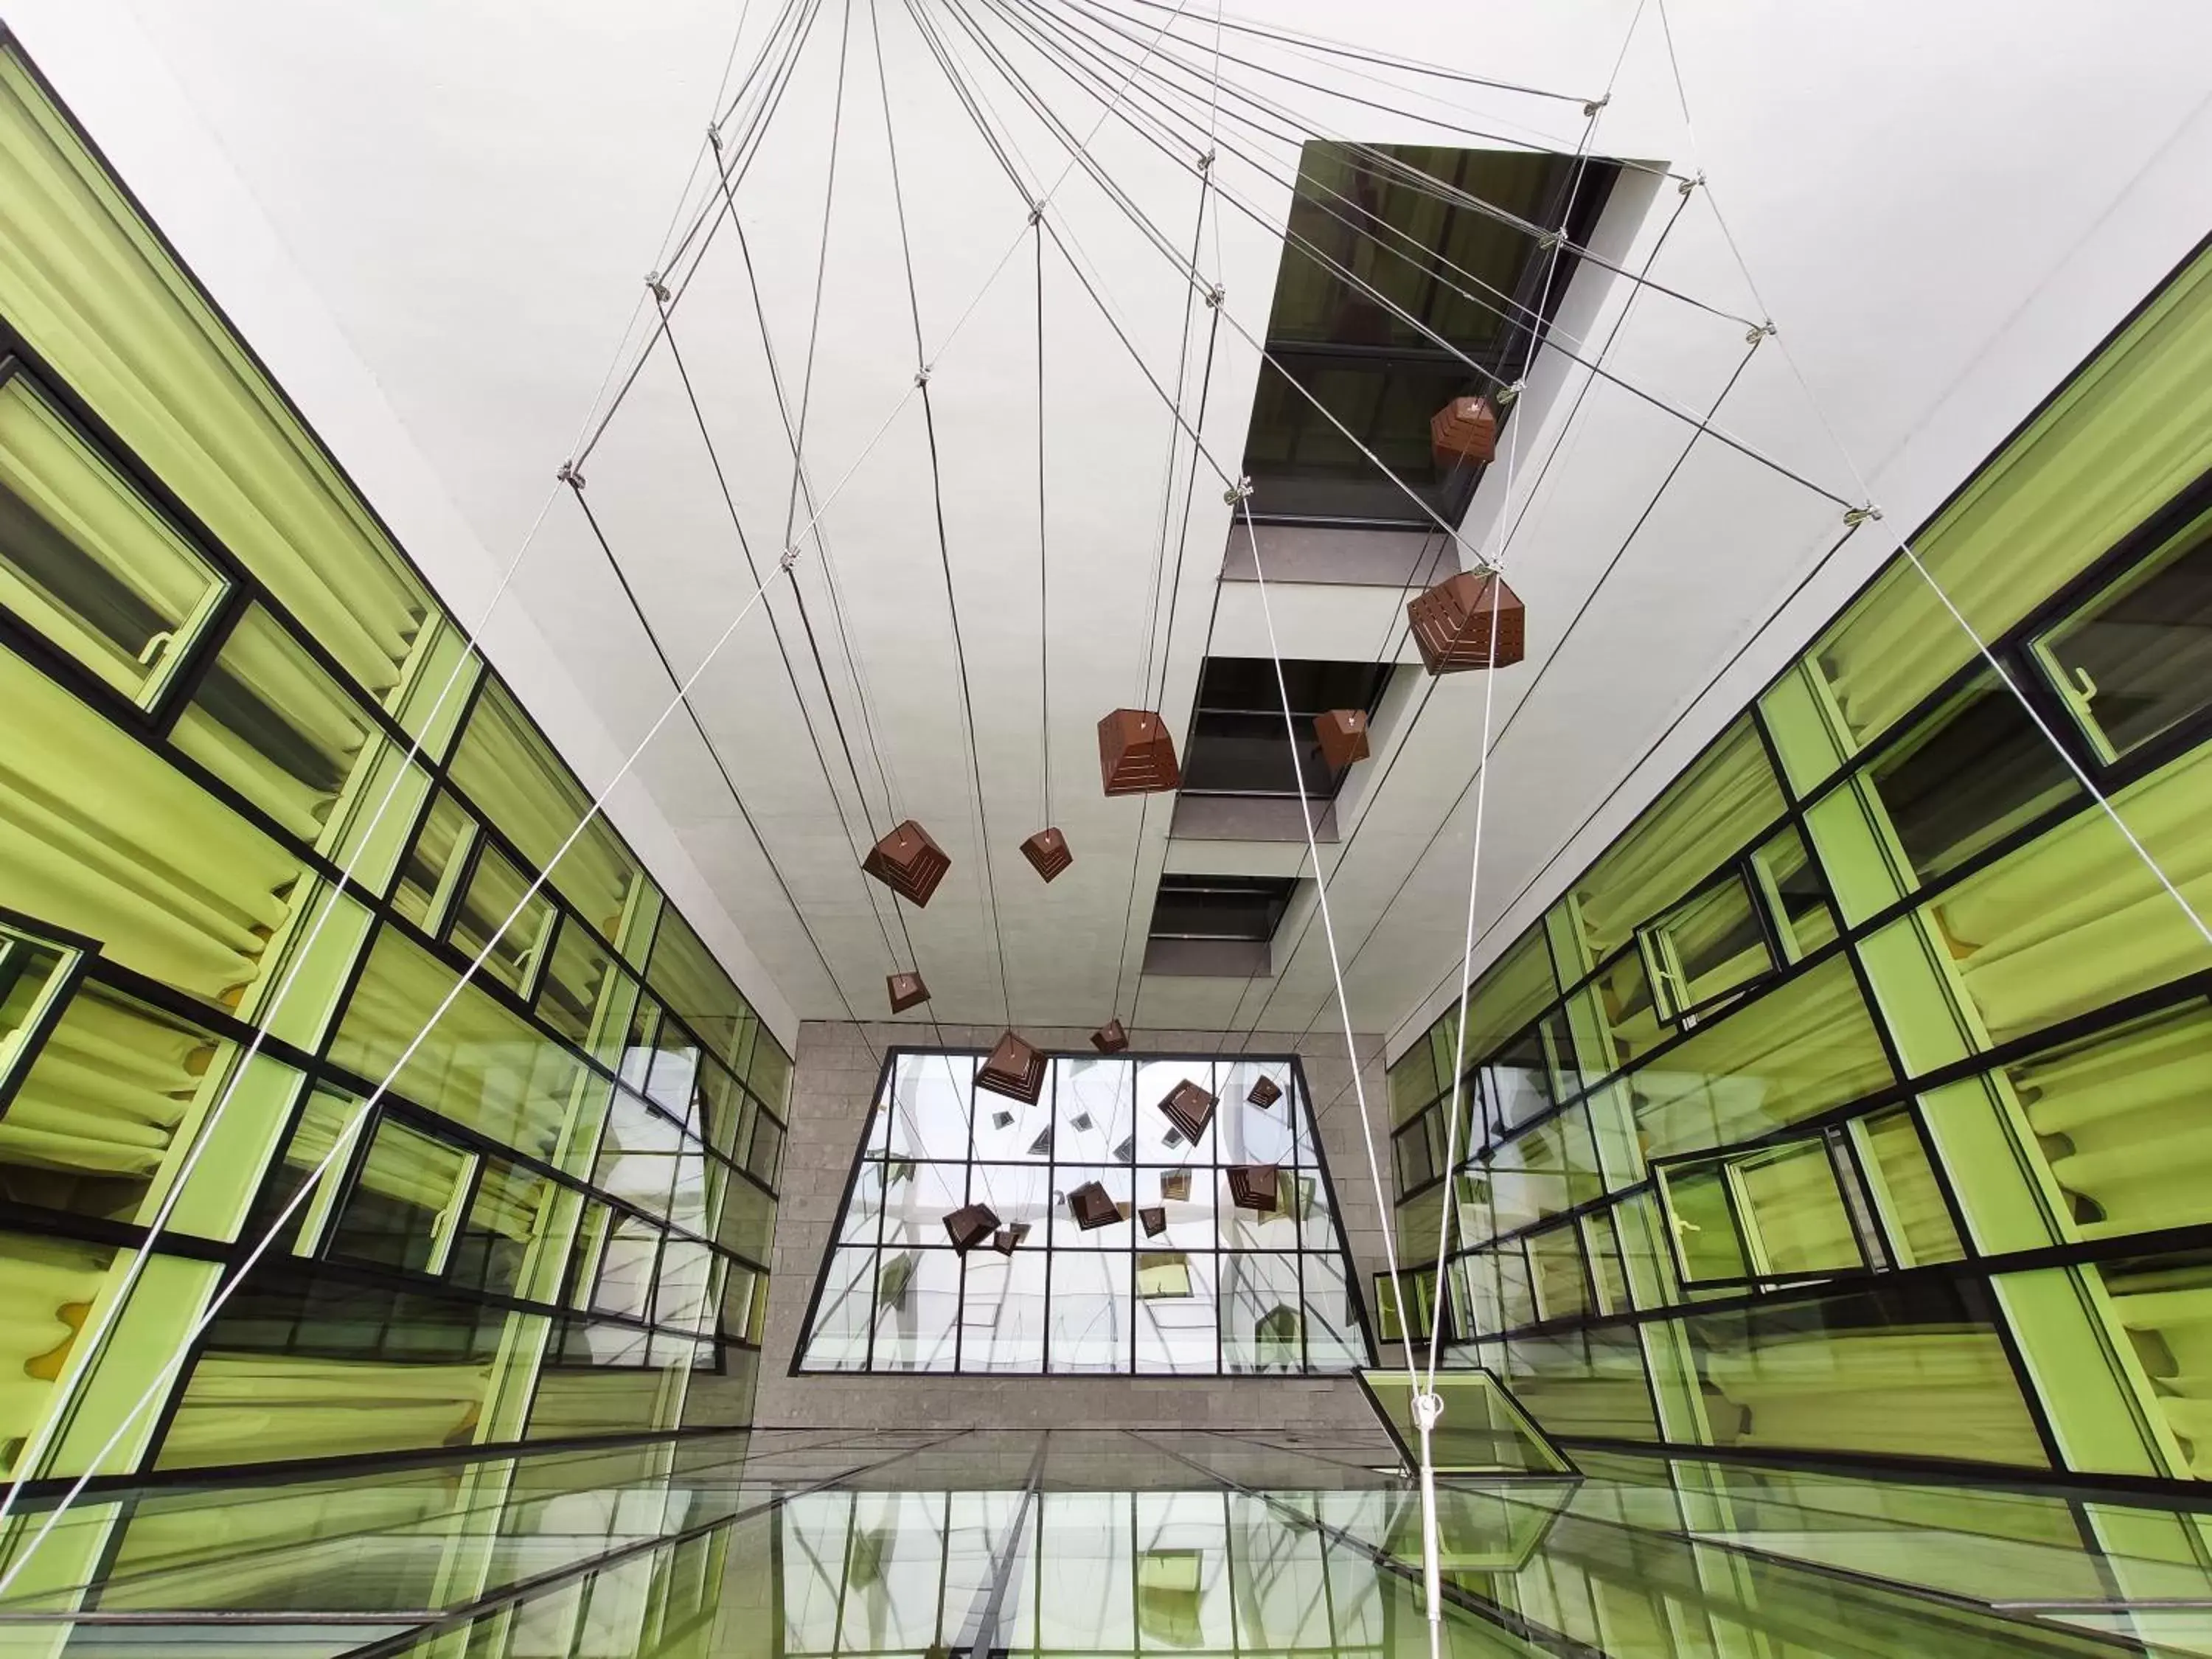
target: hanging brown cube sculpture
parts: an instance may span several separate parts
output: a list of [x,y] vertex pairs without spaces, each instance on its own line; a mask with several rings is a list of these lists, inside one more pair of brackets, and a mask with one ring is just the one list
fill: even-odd
[[1455,398],[1437,412],[1431,421],[1432,453],[1439,471],[1448,471],[1460,465],[1488,464],[1494,457],[1498,421],[1496,410],[1486,398],[1478,396]]
[[1315,724],[1319,744],[1325,762],[1333,770],[1340,770],[1370,756],[1367,714],[1362,710],[1337,708],[1317,716]]
[[1167,1224],[1164,1206],[1143,1206],[1137,1212],[1146,1237],[1157,1237],[1164,1231]]
[[1171,737],[1157,711],[1115,709],[1099,722],[1098,732],[1103,793],[1109,796],[1171,791],[1180,787],[1180,771]]
[[1018,1222],[999,1230],[993,1237],[993,1249],[1002,1255],[1011,1256],[1018,1246],[1024,1240],[1030,1231],[1030,1223]]
[[1429,672],[1433,675],[1512,665],[1522,659],[1525,612],[1522,603],[1494,570],[1458,572],[1409,603],[1407,612],[1413,637]]
[[1004,1032],[975,1076],[975,1085],[1028,1104],[1035,1104],[1041,1096],[1048,1062],[1043,1054],[1012,1030]]
[[1114,1054],[1125,1051],[1129,1046],[1129,1038],[1122,1022],[1114,1018],[1091,1034],[1091,1040],[1095,1049],[1103,1054]]
[[863,862],[863,870],[918,907],[925,907],[950,866],[951,860],[917,823],[910,819],[902,822],[876,844]]
[[1066,1200],[1071,1214],[1082,1231],[1092,1231],[1113,1224],[1122,1219],[1118,1206],[1100,1183],[1091,1181],[1067,1193]]
[[1270,1108],[1280,1099],[1283,1091],[1280,1086],[1270,1078],[1263,1075],[1255,1081],[1247,1097],[1249,1103],[1263,1109]]
[[1277,1210],[1280,1172],[1275,1164],[1231,1166],[1226,1172],[1231,1200],[1237,1208],[1266,1213]]
[[893,1013],[900,1012],[928,1000],[931,994],[919,973],[896,973],[887,976],[890,1006]]
[[1048,884],[1073,864],[1073,856],[1061,831],[1055,828],[1047,828],[1034,834],[1020,842],[1020,851]]
[[1160,1193],[1163,1200],[1188,1200],[1190,1190],[1190,1175],[1187,1169],[1164,1172],[1160,1178]]
[[963,1254],[977,1245],[990,1240],[999,1225],[1000,1218],[988,1206],[980,1203],[972,1203],[949,1212],[942,1219],[955,1250]]
[[1194,1143],[1203,1135],[1212,1119],[1218,1097],[1192,1080],[1184,1078],[1158,1104],[1158,1108],[1186,1139]]

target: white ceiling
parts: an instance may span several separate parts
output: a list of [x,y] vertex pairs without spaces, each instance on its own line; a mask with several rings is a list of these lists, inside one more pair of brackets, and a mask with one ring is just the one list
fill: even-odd
[[[1725,312],[1771,316],[1844,448],[1884,509],[1760,638],[1753,636],[1840,528],[1840,510],[1711,438],[1699,441],[1565,644],[1569,620],[1682,453],[1692,428],[1555,356],[1534,377],[1514,427],[1517,500],[1557,449],[1503,558],[1530,611],[1523,665],[1439,688],[1387,781],[1352,799],[1358,839],[1334,869],[1330,902],[1359,1029],[1403,1029],[1456,979],[1486,690],[1504,732],[1488,788],[1477,909],[1492,951],[1650,794],[2207,228],[2212,9],[2146,0],[2099,6],[1905,0],[1673,0],[1671,25],[1695,138],[1685,123],[1656,0],[1559,0],[1490,14],[1426,0],[1297,0],[1243,9],[1387,53],[1594,94],[1620,75],[1596,129],[1599,151],[1704,170],[1758,286],[1737,270],[1706,191],[1685,208],[1651,270]],[[899,815],[918,817],[954,856],[946,884],[926,912],[905,911],[939,1018],[989,1021],[1001,1013],[889,168],[873,37],[879,27],[933,382],[945,525],[977,731],[1005,975],[1017,1022],[1087,1024],[1105,1017],[1164,860],[1164,802],[1139,847],[1139,802],[1101,798],[1093,726],[1136,696],[1158,544],[1170,419],[1158,397],[1063,264],[1045,280],[1053,810],[1078,862],[1048,889],[1015,844],[1041,824],[1034,283],[1024,207],[924,52],[904,3],[824,0],[757,161],[738,190],[778,366],[795,383],[806,362],[841,52],[848,52],[805,463],[817,494],[836,493],[797,568],[871,802],[869,830],[888,826],[826,583],[832,572]],[[489,601],[613,362],[635,362],[647,329],[636,311],[700,145],[738,10],[729,0],[623,8],[561,0],[14,0],[9,22],[457,609]],[[694,699],[846,995],[865,1016],[880,1012],[889,901],[856,873],[831,789],[859,830],[843,760],[789,595],[772,599],[836,781],[826,782],[765,620],[757,611],[698,678]],[[584,467],[593,507],[678,672],[689,673],[751,592],[705,451],[665,348],[653,352]],[[664,709],[669,689],[575,505],[556,498],[486,629],[487,647],[592,782],[604,784]],[[647,750],[610,810],[787,1035],[792,1015],[842,1012],[807,939],[698,741],[678,717]],[[674,313],[756,558],[784,542],[790,461],[743,264],[726,229]],[[1227,47],[1388,106],[1392,113],[1226,69],[1316,131],[1447,143],[1431,114],[1573,150],[1581,107],[1376,68],[1329,67],[1231,33]],[[1585,264],[1559,325],[1677,410],[1703,410],[1746,350],[1742,327]],[[1185,283],[1079,172],[1050,208],[1154,376],[1175,380]],[[966,6],[1178,246],[1189,236],[1191,177]],[[1759,453],[1856,500],[1859,487],[1771,342],[1753,355],[1718,419]],[[1165,711],[1181,729],[1200,657],[1230,514],[1201,468],[1181,578]],[[1386,592],[1272,592],[1284,654],[1372,655],[1395,600]],[[1280,253],[1273,230],[1227,214],[1200,263],[1227,290],[1226,313],[1255,337]],[[954,41],[1033,175],[1061,176],[1066,155],[959,32],[950,0],[918,0]],[[1256,358],[1225,324],[1201,430],[1225,466],[1238,454]],[[1335,1018],[1318,927],[1267,999],[1270,1030]],[[1598,240],[1638,267],[1678,203],[1671,182],[1620,190]],[[1147,1024],[1212,1029],[1247,988],[1237,981],[1146,981]],[[1224,588],[1217,652],[1265,654],[1258,594]],[[1224,155],[1223,187],[1277,226],[1284,182]],[[1177,845],[1180,866],[1279,867],[1280,854]],[[1492,551],[1508,468],[1494,468],[1467,528]],[[768,30],[771,0],[751,0],[739,70]],[[1167,13],[1107,0],[1147,36]]]

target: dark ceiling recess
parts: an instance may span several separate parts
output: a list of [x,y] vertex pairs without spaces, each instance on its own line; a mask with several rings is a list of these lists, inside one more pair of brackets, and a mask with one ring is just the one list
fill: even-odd
[[[1357,712],[1364,724],[1378,706],[1391,669],[1385,665],[1296,659],[1283,661],[1280,683],[1269,659],[1211,657],[1204,662],[1186,755],[1183,794],[1297,797],[1302,780],[1308,799],[1334,799],[1344,776],[1317,725],[1322,719]],[[1299,746],[1295,767],[1283,709],[1286,695]]]
[[[1431,421],[1456,398],[1494,396],[1516,379],[1560,302],[1578,262],[1569,249],[1553,258],[1552,233],[1586,243],[1618,173],[1613,163],[1553,154],[1314,142],[1305,144],[1267,336],[1272,365],[1263,366],[1243,466],[1255,485],[1250,511],[1258,521],[1400,528],[1431,525],[1430,514],[1373,467],[1360,444],[1406,482],[1436,515],[1456,523],[1483,471],[1479,449],[1438,448]],[[1502,411],[1491,409],[1491,437]]]
[[1154,940],[1235,941],[1264,945],[1273,937],[1296,887],[1294,877],[1194,875],[1170,872],[1162,876],[1149,933]]

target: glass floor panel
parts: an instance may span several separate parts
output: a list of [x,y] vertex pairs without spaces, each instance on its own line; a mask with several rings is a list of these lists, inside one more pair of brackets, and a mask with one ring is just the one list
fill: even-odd
[[[1421,1580],[1419,1492],[1365,1441],[1279,1440],[1252,1433],[1074,1431],[871,1435],[807,1431],[719,1434],[250,1486],[171,1485],[88,1496],[52,1528],[0,1604],[0,1659],[240,1655],[252,1659],[953,1659],[954,1655],[1395,1658],[1432,1652]],[[1636,1659],[1856,1659],[1874,1656],[2212,1655],[2212,1516],[2099,1496],[1938,1486],[1619,1454],[1583,1454],[1578,1475],[1443,1482],[1437,1522],[1445,1596],[1433,1651],[1449,1656],[1634,1656]],[[47,1517],[27,1504],[0,1558],[20,1562]]]

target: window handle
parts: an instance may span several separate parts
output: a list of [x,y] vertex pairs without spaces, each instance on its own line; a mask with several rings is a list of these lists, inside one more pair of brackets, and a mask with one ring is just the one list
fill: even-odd
[[137,662],[143,666],[152,666],[174,642],[174,633],[170,630],[161,630],[150,635],[137,656]]
[[2099,689],[2085,666],[2076,664],[2071,672],[2075,685],[2078,690],[2080,702],[2084,708],[2099,695]]

